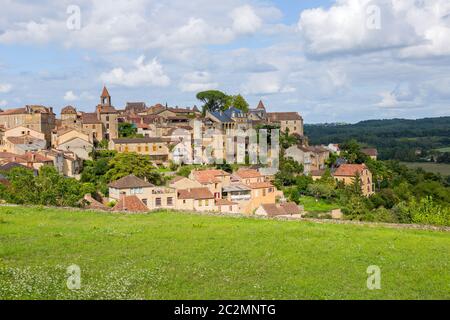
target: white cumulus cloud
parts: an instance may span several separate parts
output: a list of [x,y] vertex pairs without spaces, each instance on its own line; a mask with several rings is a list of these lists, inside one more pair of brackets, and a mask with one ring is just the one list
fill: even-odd
[[255,32],[262,26],[262,22],[261,18],[257,15],[252,7],[247,5],[236,8],[232,11],[231,16],[233,20],[233,30],[238,33],[246,34]]
[[164,87],[170,85],[170,78],[165,73],[162,65],[158,62],[156,58],[147,63],[145,61],[145,56],[141,56],[134,62],[134,66],[131,70],[126,70],[120,67],[110,70],[112,71],[101,74],[100,78],[105,84],[130,87],[149,86]]
[[63,99],[66,101],[75,101],[79,99],[79,97],[72,91],[67,91],[65,94]]

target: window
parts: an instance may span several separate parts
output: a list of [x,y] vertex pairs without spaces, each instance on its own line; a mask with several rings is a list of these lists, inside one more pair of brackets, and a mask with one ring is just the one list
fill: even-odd
[[141,148],[142,147],[138,146],[137,151],[140,152],[141,152]]
[[186,204],[186,200],[183,200],[183,204]]
[[199,207],[202,207],[203,205],[203,200],[199,200]]
[[209,200],[205,200],[205,206],[209,206]]
[[266,192],[267,193],[265,188],[264,190],[263,188],[263,196],[266,196]]
[[153,150],[154,152],[157,151],[157,146],[155,145],[153,145]]
[[128,152],[129,151],[129,147],[127,146],[125,146],[125,152]]
[[143,188],[132,188],[130,191],[131,194],[143,194]]
[[106,116],[106,121],[109,121],[109,116]]
[[268,189],[270,194],[271,193],[273,192],[273,188],[270,188]]
[[148,205],[148,200],[146,199],[142,199],[142,201],[147,207]]
[[232,212],[233,211],[233,207],[231,206],[229,206],[229,211]]
[[172,197],[168,197],[167,200],[167,204],[168,206],[172,206],[173,204],[173,198]]
[[156,198],[156,202],[155,202],[157,207],[160,207],[162,203],[161,198]]
[[147,152],[149,152],[149,147],[147,145],[145,148],[146,153]]

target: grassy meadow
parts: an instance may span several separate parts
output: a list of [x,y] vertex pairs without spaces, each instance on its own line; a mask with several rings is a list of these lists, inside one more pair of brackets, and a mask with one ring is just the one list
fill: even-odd
[[413,169],[421,168],[427,172],[438,173],[442,174],[444,176],[450,176],[450,164],[439,163],[425,162],[402,162],[402,164],[406,165],[408,168]]
[[[378,226],[323,224],[300,221],[284,221],[192,215],[164,212],[142,215],[129,215],[37,208],[13,207],[0,207],[0,299],[450,299],[450,233],[446,232],[386,228]],[[81,268],[81,289],[77,291],[67,290],[66,268],[74,263]],[[381,290],[368,290],[366,284],[368,275],[366,271],[371,264],[381,267]]]

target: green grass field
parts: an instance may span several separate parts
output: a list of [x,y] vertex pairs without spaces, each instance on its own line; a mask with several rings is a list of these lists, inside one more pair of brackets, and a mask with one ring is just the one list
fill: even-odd
[[320,200],[318,201],[313,197],[307,196],[303,196],[301,197],[300,198],[300,204],[304,206],[305,211],[312,212],[312,213],[317,212],[323,213],[328,212],[332,211],[331,210],[339,208],[339,206],[335,204],[330,203],[324,200]]
[[434,173],[439,173],[445,176],[450,176],[450,164],[436,163],[430,163],[424,162],[426,163],[416,162],[400,162],[405,165],[409,168],[412,169],[423,168],[423,170]]
[[[340,225],[293,221],[288,222],[268,220],[190,215],[177,213],[157,213],[146,215],[128,215],[36,208],[0,207],[0,299],[269,299],[450,299],[450,233],[387,228],[378,226]],[[66,288],[66,268],[73,263],[81,267],[81,290],[71,291]],[[378,265],[381,269],[381,290],[367,290],[367,269],[369,265]]]

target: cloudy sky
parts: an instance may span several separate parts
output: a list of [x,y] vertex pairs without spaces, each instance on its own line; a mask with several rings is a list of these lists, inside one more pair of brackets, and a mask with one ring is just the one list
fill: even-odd
[[450,115],[450,0],[444,0],[260,0],[232,0],[222,1],[200,0],[69,0],[0,0],[0,108],[6,109],[31,104],[42,104],[54,107],[56,111],[69,104],[87,112],[97,105],[103,84],[108,85],[115,107],[122,108],[127,101],[144,101],[149,105],[159,103],[182,106],[199,105],[195,98],[196,92],[208,89],[219,89],[230,94],[242,93],[253,107],[262,99],[270,111],[299,111],[308,123],[344,121],[353,122],[365,119],[402,117],[409,118]]

